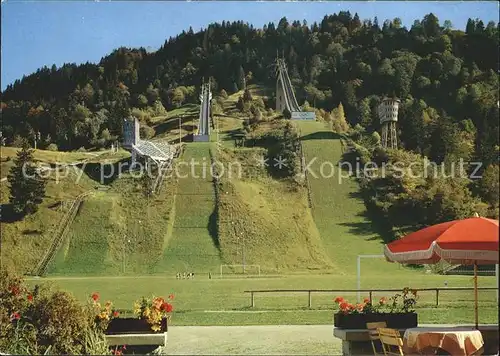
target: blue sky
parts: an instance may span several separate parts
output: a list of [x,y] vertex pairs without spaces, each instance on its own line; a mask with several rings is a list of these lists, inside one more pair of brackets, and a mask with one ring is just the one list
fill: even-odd
[[14,81],[44,65],[56,64],[59,68],[65,62],[96,62],[116,48],[122,46],[158,49],[169,36],[174,36],[190,26],[196,31],[213,22],[242,20],[260,28],[271,21],[277,23],[284,15],[289,21],[306,19],[310,25],[315,21],[320,22],[324,15],[344,10],[358,13],[361,19],[378,17],[380,25],[386,19],[401,18],[404,25],[409,27],[415,19],[420,19],[426,14],[432,12],[439,18],[441,23],[448,18],[456,28],[464,29],[468,17],[479,18],[486,23],[491,20],[498,22],[498,5],[496,1],[482,2],[418,2],[414,1],[396,2],[241,2],[183,2],[165,1],[161,2],[137,1],[118,2],[48,1],[27,1],[2,0],[1,27],[1,90]]

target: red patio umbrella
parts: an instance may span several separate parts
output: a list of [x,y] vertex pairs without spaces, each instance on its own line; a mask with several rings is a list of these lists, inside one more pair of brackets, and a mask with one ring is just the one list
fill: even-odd
[[389,262],[394,262],[416,264],[433,264],[443,260],[453,264],[474,265],[475,311],[475,323],[477,329],[478,323],[477,273],[477,265],[484,264],[499,264],[499,221],[480,217],[475,217],[462,220],[456,220],[431,226],[415,232],[384,246],[384,254]]

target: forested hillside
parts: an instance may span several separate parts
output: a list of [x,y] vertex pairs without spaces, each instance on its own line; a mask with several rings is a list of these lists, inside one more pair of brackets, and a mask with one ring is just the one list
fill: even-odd
[[[147,125],[148,119],[187,102],[196,102],[202,77],[211,78],[216,94],[222,90],[231,93],[253,82],[271,87],[275,85],[273,62],[277,54],[284,55],[299,103],[330,111],[342,102],[350,127],[360,124],[369,131],[378,129],[376,106],[384,95],[397,95],[402,101],[399,118],[400,139],[405,148],[427,155],[430,159],[440,163],[447,154],[482,160],[485,166],[498,160],[498,67],[499,25],[492,22],[485,24],[480,20],[469,20],[465,31],[456,30],[448,20],[441,23],[432,13],[417,21],[409,28],[403,27],[399,18],[380,23],[377,19],[363,20],[347,11],[323,17],[321,23],[291,22],[283,17],[276,26],[272,23],[259,29],[242,22],[223,22],[196,33],[191,29],[167,40],[157,52],[149,53],[144,49],[117,49],[96,64],[66,64],[59,68],[44,67],[8,86],[2,94],[2,134],[7,145],[16,145],[20,137],[32,137],[39,131],[41,135],[40,148],[49,146],[63,150],[104,146],[120,136],[123,118],[131,113]],[[265,106],[273,107],[273,98],[269,98]]]

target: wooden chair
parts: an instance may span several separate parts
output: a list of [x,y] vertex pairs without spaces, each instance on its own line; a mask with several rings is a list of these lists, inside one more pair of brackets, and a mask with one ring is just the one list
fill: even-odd
[[[384,355],[389,355],[404,356],[403,349],[403,341],[398,330],[387,328],[378,328],[379,337],[382,344]],[[396,349],[398,351],[392,351]]]
[[365,324],[367,328],[369,333],[369,337],[371,342],[374,355],[381,355],[384,353],[378,353],[376,344],[379,345],[378,349],[382,348],[381,347],[380,342],[379,334],[377,329],[380,328],[387,328],[387,323],[385,322],[370,322]]

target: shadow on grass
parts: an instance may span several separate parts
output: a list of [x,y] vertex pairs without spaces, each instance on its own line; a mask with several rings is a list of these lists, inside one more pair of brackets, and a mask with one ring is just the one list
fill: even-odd
[[[156,135],[160,135],[164,133],[175,129],[179,129],[179,117],[174,117],[176,118],[171,118],[166,121],[154,126],[155,131]],[[193,125],[184,125],[184,123],[192,121],[197,119],[195,115],[189,114],[191,115],[184,115],[181,119],[181,128],[190,131],[194,130],[195,126]]]
[[25,229],[27,230],[23,230],[22,233],[24,235],[42,235],[42,231],[41,231],[37,229]]
[[9,203],[5,204],[1,204],[0,207],[0,222],[5,223],[11,223],[22,220],[24,216],[21,214],[16,213],[13,209],[13,205]]
[[410,269],[414,270],[421,271],[425,269],[425,266],[421,264],[405,264],[404,267]]
[[207,227],[210,237],[211,237],[214,244],[220,252],[220,243],[218,235],[217,222],[217,208],[214,208],[214,211],[211,213]]
[[357,215],[367,220],[367,222],[351,223],[343,223],[339,225],[349,227],[351,233],[359,236],[376,235],[368,239],[370,241],[374,241],[378,240],[384,244],[394,241],[395,237],[392,227],[384,213],[379,208],[375,207],[371,201],[366,199],[368,197],[361,191],[356,192],[351,192],[348,196],[353,199],[363,200],[366,209],[361,213]]
[[174,145],[172,144],[177,144],[181,142],[183,143],[188,142],[193,142],[193,133],[190,133],[183,136],[180,139],[178,138],[171,140],[168,141],[168,143]]
[[121,160],[113,163],[88,163],[77,166],[83,170],[86,175],[91,179],[99,183],[104,185],[108,185],[115,181],[119,176],[120,173],[128,172],[131,164],[131,158],[125,158]]
[[325,139],[339,139],[343,137],[337,133],[335,133],[331,131],[319,131],[321,132],[317,132],[300,137],[300,140],[306,140]]
[[233,140],[240,139],[243,137],[244,137],[245,133],[243,130],[244,129],[234,129],[232,130],[224,131],[225,137],[224,135],[222,141],[229,141]]
[[356,151],[352,150],[347,150],[347,151],[343,153],[340,161],[349,163],[352,166],[350,167],[355,167],[357,166],[355,165],[360,163],[359,159],[359,155]]

